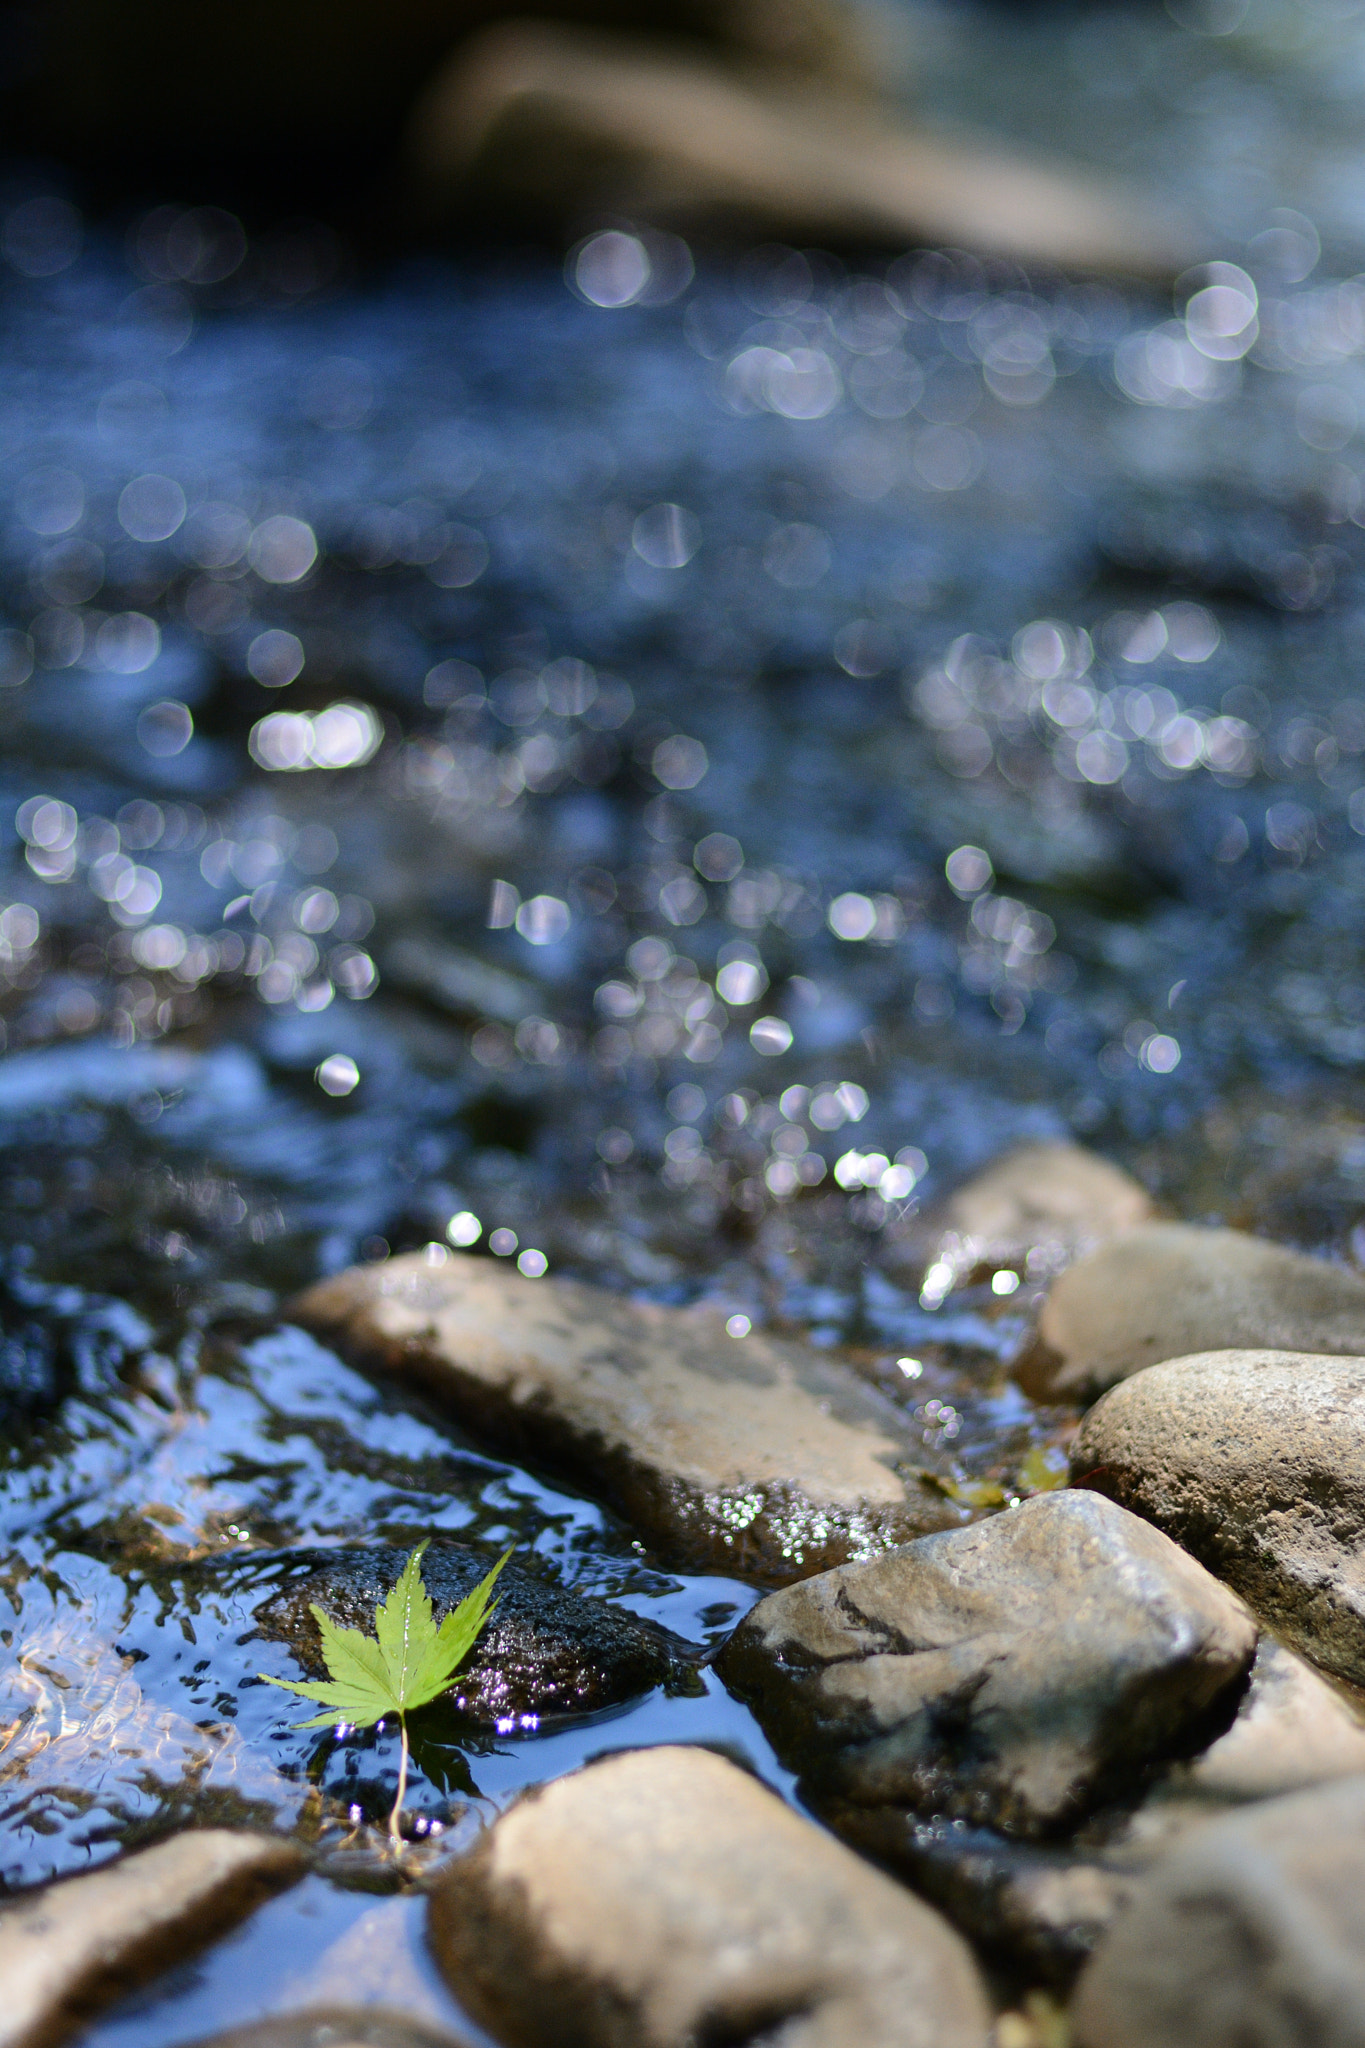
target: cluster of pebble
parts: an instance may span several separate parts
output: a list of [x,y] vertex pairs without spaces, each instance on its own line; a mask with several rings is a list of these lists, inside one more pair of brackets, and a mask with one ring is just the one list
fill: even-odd
[[[935,1219],[958,1273],[1055,1272],[1013,1371],[1038,1396],[1090,1406],[1063,1467],[1039,1462],[1001,1509],[936,1481],[913,1423],[856,1360],[724,1325],[713,1312],[639,1305],[566,1280],[530,1285],[504,1265],[431,1248],[322,1282],[293,1305],[298,1321],[460,1417],[563,1469],[619,1510],[661,1556],[771,1586],[713,1653],[716,1672],[758,1718],[805,1814],[706,1746],[630,1748],[530,1792],[471,1842],[418,1825],[430,1947],[461,2009],[501,2041],[683,2044],[780,2030],[784,2041],[912,2048],[1217,2047],[1305,2022],[1344,2044],[1362,2033],[1365,1627],[1357,1569],[1364,1503],[1365,1280],[1242,1233],[1157,1220],[1142,1189],[1092,1154],[1044,1146],[997,1161]],[[305,1876],[305,1851],[281,1836],[205,1829],[0,1915],[14,2042],[48,2041],[174,1949],[201,1942]],[[665,1635],[512,1573],[499,1632],[460,1679],[461,1706],[509,1730],[683,1677],[689,1661]],[[375,2013],[362,1977],[334,1983],[333,2012],[288,2010],[233,2042],[423,2041],[461,2038],[396,1964],[397,2010]],[[359,1618],[402,1552],[317,1550],[257,1611],[261,1630],[316,1669],[307,1601]],[[458,1598],[481,1568],[467,1550],[432,1553],[438,1611]],[[401,1950],[400,1900],[375,1936]]]

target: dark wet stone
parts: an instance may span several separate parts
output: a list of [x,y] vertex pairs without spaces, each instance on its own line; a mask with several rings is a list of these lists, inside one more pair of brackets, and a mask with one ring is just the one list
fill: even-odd
[[[448,1699],[475,1720],[492,1724],[596,1711],[623,1703],[659,1685],[685,1680],[686,1664],[662,1634],[627,1612],[536,1579],[509,1562],[498,1580],[498,1608],[454,1680]],[[263,1635],[287,1642],[309,1675],[325,1676],[318,1629],[309,1604],[316,1602],[335,1622],[372,1633],[375,1610],[395,1582],[409,1554],[395,1547],[297,1553],[302,1572],[255,1610]],[[466,1547],[435,1542],[422,1557],[422,1572],[438,1621],[478,1584],[493,1560]]]
[[816,1792],[871,1805],[909,1806],[1034,1837],[1058,1833],[1170,1756],[1200,1747],[1230,1722],[1255,1652],[1257,1632],[1245,1608],[1208,1572],[1142,1520],[1082,1492],[1043,1494],[971,1528],[926,1537],[887,1556],[841,1567],[770,1595],[747,1615],[716,1659],[723,1680],[752,1706],[780,1754]]
[[416,1381],[460,1418],[515,1453],[557,1465],[603,1496],[674,1564],[779,1583],[970,1519],[925,1478],[925,1468],[950,1471],[951,1452],[932,1449],[917,1421],[840,1360],[809,1345],[772,1340],[756,1332],[737,1343],[715,1311],[636,1303],[572,1281],[524,1279],[495,1260],[461,1255],[435,1266],[412,1254],[344,1272],[312,1288],[292,1306],[295,1318],[376,1368]]

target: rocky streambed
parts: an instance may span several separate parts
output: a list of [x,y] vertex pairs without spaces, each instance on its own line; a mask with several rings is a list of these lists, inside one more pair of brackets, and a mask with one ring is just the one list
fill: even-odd
[[[446,1694],[411,1719],[417,1790],[396,1846],[382,1826],[396,1763],[392,1726],[299,1738],[259,1673],[320,1674],[317,1612],[366,1629],[406,1552],[372,1540],[281,1547],[241,1522],[190,1531],[184,1506],[209,1475],[177,1439],[196,1430],[184,1409],[154,1461],[185,1492],[140,1513],[146,1593],[103,1656],[124,1684],[83,1727],[19,1716],[9,1782],[36,1788],[44,1756],[88,1789],[179,1773],[112,1864],[18,1896],[0,1915],[9,2040],[419,2043],[873,2042],[984,2047],[1232,2042],[1304,2019],[1346,2043],[1365,2025],[1358,1894],[1365,1867],[1365,1640],[1359,1579],[1365,1279],[1230,1230],[1149,1220],[1138,1188],[1074,1147],[1002,1159],[923,1227],[961,1245],[963,1216],[989,1212],[1003,1235],[1051,1220],[1073,1230],[1020,1368],[1110,1386],[1070,1432],[1070,1467],[1037,1458],[974,1488],[933,1467],[872,1362],[793,1339],[775,1344],[702,1308],[646,1307],[440,1244],[345,1271],[293,1300],[276,1334],[217,1338],[240,1358],[274,1356],[297,1414],[275,1433],[305,1466],[309,1407],[333,1453],[349,1395],[354,1462],[431,1469],[438,1429],[468,1430],[539,1467],[539,1535],[506,1570],[498,1614]],[[626,1513],[648,1542],[649,1567],[580,1510],[581,1550],[621,1556],[611,1581],[572,1587],[545,1570],[550,1478]],[[464,1508],[466,1541],[439,1536],[423,1559],[438,1618],[470,1591],[500,1535]],[[171,1655],[180,1689],[212,1668],[219,1721],[157,1709],[139,1668],[169,1621],[197,1656]],[[138,1516],[114,1516],[106,1472],[101,1544],[127,1555]],[[1076,1194],[1099,1184],[1112,1204],[1075,1229]],[[1167,1358],[1165,1332],[1195,1329],[1208,1349]],[[1246,1347],[1255,1320],[1305,1348]],[[100,1657],[96,1612],[67,1646]],[[87,1796],[85,1856],[103,1862]],[[490,1465],[468,1453],[491,1507]]]
[[[1017,22],[981,16],[926,56],[964,120],[1033,121],[1035,134],[1197,196],[1225,267],[1167,294],[1039,276],[955,253],[710,252],[626,223],[590,224],[570,255],[477,250],[365,269],[324,226],[178,202],[95,223],[31,166],[0,192],[0,1958],[0,2039],[106,2048],[897,2042],[1035,2048],[1362,2041],[1361,1396],[1365,1334],[1360,365],[1365,353],[1348,82],[1361,61],[1354,16],[1265,6],[1223,35],[1207,9]],[[395,1728],[315,1728],[270,1678],[318,1676],[313,1605],[361,1624],[420,1539],[439,1613],[510,1548],[501,1609],[447,1695],[414,1712],[401,1851],[386,1834],[400,1758]]]

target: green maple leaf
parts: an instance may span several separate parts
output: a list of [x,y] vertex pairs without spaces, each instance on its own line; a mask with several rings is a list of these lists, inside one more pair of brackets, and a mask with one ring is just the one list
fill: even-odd
[[419,1566],[430,1539],[425,1539],[412,1553],[391,1592],[376,1611],[374,1638],[355,1628],[337,1626],[315,1602],[310,1608],[317,1622],[330,1683],[300,1683],[257,1674],[267,1682],[325,1706],[329,1711],[298,1724],[301,1729],[346,1724],[362,1729],[391,1714],[403,1722],[408,1711],[428,1703],[445,1690],[494,1610],[492,1588],[511,1551],[507,1552],[473,1590],[437,1626]]

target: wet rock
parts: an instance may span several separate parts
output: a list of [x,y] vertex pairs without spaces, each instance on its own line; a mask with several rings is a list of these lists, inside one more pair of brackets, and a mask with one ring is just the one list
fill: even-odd
[[1190,1833],[1152,1872],[1082,1977],[1073,2009],[1076,2038],[1084,2048],[1242,2048],[1245,2044],[1322,2043],[1324,2048],[1358,2048],[1365,2034],[1365,1777],[1262,1803]]
[[1073,1824],[1110,1789],[1174,1752],[1197,1746],[1221,1713],[1226,1724],[1255,1653],[1256,1631],[1244,1608],[1200,1566],[1138,1519],[1081,1492],[1043,1494],[973,1527],[924,1538],[888,1556],[840,1568],[769,1596],[747,1615],[716,1661],[726,1683],[750,1703],[776,1748],[814,1790],[863,1805],[898,1804],[1036,1835]]
[[[497,1609],[456,1676],[447,1698],[473,1719],[491,1724],[520,1723],[556,1715],[591,1712],[623,1702],[670,1680],[682,1680],[686,1668],[661,1633],[625,1611],[538,1580],[509,1562],[499,1576]],[[373,1633],[375,1611],[399,1576],[409,1553],[397,1548],[378,1546],[364,1549],[300,1553],[296,1563],[313,1568],[291,1580],[255,1611],[263,1635],[287,1642],[308,1673],[325,1677],[318,1626],[310,1610],[314,1601],[337,1623]],[[494,1560],[462,1546],[435,1542],[422,1557],[422,1575],[439,1621],[479,1583]]]
[[186,1954],[248,1913],[266,1895],[301,1876],[305,1860],[293,1843],[266,1836],[222,1830],[191,1831],[91,1874],[64,1881],[0,1911],[0,1983],[5,1989],[0,2015],[0,2048],[46,2048],[77,2026],[92,2011]]
[[1090,1396],[1148,1365],[1193,1353],[1246,1346],[1335,1354],[1365,1355],[1365,1278],[1235,1231],[1176,1224],[1153,1224],[1114,1239],[1074,1265],[1053,1284],[1040,1316],[1037,1347],[1017,1372],[1026,1389],[1040,1399],[1074,1399]]
[[190,2044],[190,2048],[468,2048],[468,2039],[414,2020],[399,2012],[329,2006],[281,2016],[223,2032]]
[[939,1908],[997,1964],[1031,1981],[1062,1987],[1071,1982],[1137,1889],[1139,1878],[1126,1870],[1106,1868],[1093,1854],[1003,1837],[998,1833],[888,1805],[869,1807],[842,1800],[821,1800],[818,1813],[849,1844],[912,1884],[917,1892]]
[[797,1815],[737,1767],[704,1750],[660,1748],[612,1758],[528,1795],[439,1883],[431,1898],[430,1939],[441,1967],[476,2019],[520,2048],[556,2048],[569,2039],[585,2048],[691,2048],[692,2043],[780,2042],[790,2048],[983,2048],[989,2022],[984,1990],[968,1948],[937,1914]]
[[1170,1765],[1136,1811],[1101,1810],[1069,1845],[1010,1840],[998,1832],[886,1805],[870,1807],[835,1798],[818,1801],[819,1815],[853,1846],[906,1879],[999,1964],[1031,1981],[1065,1988],[1136,1895],[1148,1869],[1183,1836],[1231,1807],[1365,1771],[1365,1729],[1349,1702],[1285,1647],[1264,1636],[1258,1646],[1251,1681],[1232,1726],[1195,1759]]
[[529,1281],[492,1260],[458,1255],[435,1267],[416,1254],[349,1271],[314,1287],[293,1306],[295,1318],[374,1365],[416,1380],[470,1425],[523,1457],[556,1465],[598,1491],[673,1562],[782,1582],[967,1518],[920,1474],[936,1460],[911,1416],[827,1353],[754,1335],[734,1341],[718,1313],[633,1303],[569,1281]]
[[1172,1359],[1138,1374],[1111,1390],[1086,1417],[1072,1455],[1078,1482],[1105,1494],[1153,1522],[1239,1592],[1275,1633],[1322,1665],[1356,1683],[1365,1682],[1365,1359],[1265,1350],[1228,1350]]

